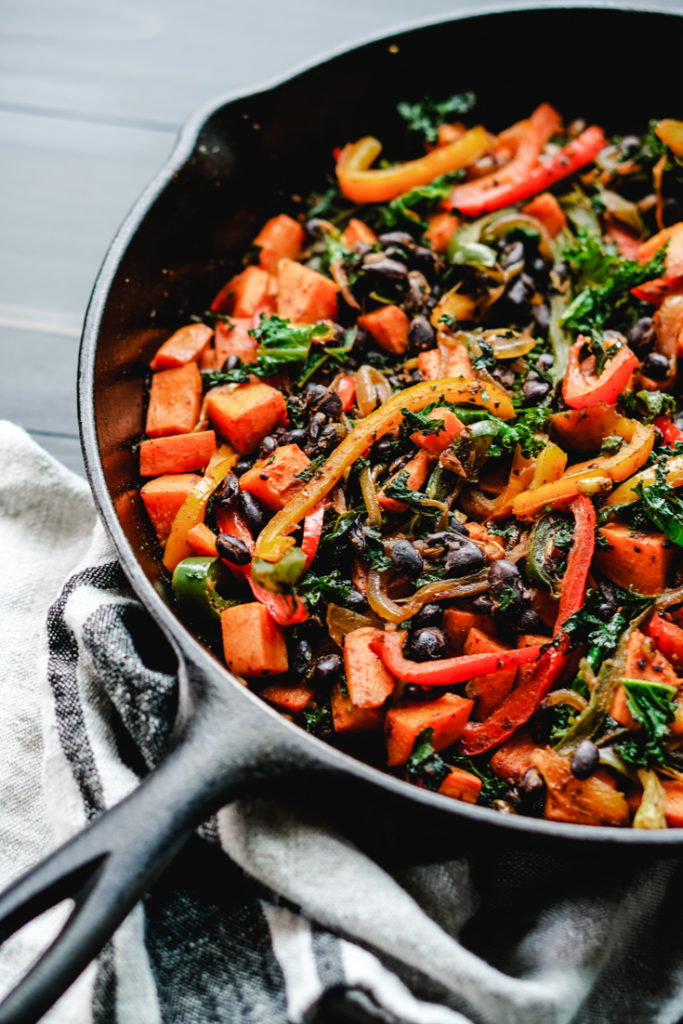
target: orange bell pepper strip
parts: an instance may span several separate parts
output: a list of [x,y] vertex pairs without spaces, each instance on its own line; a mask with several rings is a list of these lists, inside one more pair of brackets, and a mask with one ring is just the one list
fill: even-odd
[[496,149],[510,150],[513,155],[507,163],[493,171],[477,179],[454,187],[448,200],[444,205],[467,213],[481,202],[484,196],[498,187],[509,186],[520,180],[524,180],[537,164],[542,142],[540,135],[531,119],[525,119],[511,126],[498,136]]
[[579,336],[575,344],[570,348],[566,372],[562,387],[563,397],[567,405],[573,408],[584,408],[600,402],[611,404],[617,400],[633,371],[639,364],[638,358],[627,345],[623,345],[609,361],[602,372],[597,376],[593,373],[594,357],[590,356],[580,362],[580,354],[587,340],[585,336]]
[[[475,190],[476,182],[456,187],[447,201],[448,207],[457,209],[463,214],[478,216],[486,212],[491,212],[527,199],[547,189],[563,178],[574,173],[593,161],[606,144],[604,133],[598,126],[591,126],[543,163],[537,162],[530,170],[513,160],[515,175],[515,180],[497,186]],[[459,189],[469,188],[472,184],[472,190],[463,196]]]
[[[230,563],[230,568],[242,573],[256,600],[263,604],[273,620],[281,626],[290,626],[306,620],[308,616],[306,608],[298,597],[274,593],[261,586],[251,577],[251,563],[244,566],[235,566]],[[239,513],[231,509],[226,510],[218,508],[216,512],[216,521],[221,533],[226,533],[242,541],[253,555],[254,542],[250,531],[246,523]]]
[[337,158],[336,173],[342,193],[348,198],[357,203],[383,202],[394,198],[416,187],[428,184],[438,177],[465,167],[475,162],[491,147],[491,137],[483,127],[478,126],[469,130],[451,144],[434,149],[421,158],[384,168],[371,169],[371,165],[381,151],[382,145],[376,138],[368,136],[343,147]]
[[310,482],[306,483],[268,523],[257,537],[255,555],[268,561],[277,561],[295,541],[289,534],[304,516],[320,502],[336,484],[344,473],[375,441],[400,425],[403,418],[403,409],[418,411],[439,398],[448,402],[473,404],[485,408],[503,421],[512,418],[515,413],[509,395],[493,383],[454,377],[435,381],[425,381],[401,391],[367,416],[344,438]]
[[354,404],[356,391],[354,378],[349,375],[343,375],[339,381],[336,389],[342,404],[342,412],[348,412]]
[[533,661],[538,657],[541,649],[537,646],[473,654],[422,662],[413,661],[404,657],[402,649],[407,635],[406,631],[380,632],[368,645],[381,659],[390,674],[408,683],[415,683],[425,686],[443,686],[467,681],[475,677]]
[[174,519],[169,536],[164,549],[163,564],[168,571],[172,572],[180,561],[194,553],[194,549],[187,538],[190,530],[203,521],[207,503],[211,495],[238,460],[239,454],[228,445],[220,445],[210,460],[203,477],[195,486],[181,506]]

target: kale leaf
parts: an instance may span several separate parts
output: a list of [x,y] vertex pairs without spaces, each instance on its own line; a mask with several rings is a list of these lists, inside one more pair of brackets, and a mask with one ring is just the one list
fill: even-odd
[[522,410],[514,421],[501,421],[492,416],[486,417],[479,415],[479,419],[488,418],[499,424],[499,429],[488,450],[488,456],[495,457],[512,453],[519,444],[522,455],[526,458],[536,455],[543,450],[547,443],[546,439],[536,436],[546,425],[550,415],[550,411],[543,407],[534,407],[527,410]]
[[664,392],[642,390],[636,393],[628,391],[623,393],[620,398],[620,403],[629,417],[637,417],[642,423],[651,424],[659,416],[665,415],[676,411],[676,403],[674,397]]
[[415,103],[401,102],[396,106],[399,114],[406,122],[409,130],[423,135],[426,142],[432,144],[438,142],[438,127],[452,116],[461,116],[470,112],[476,104],[476,97],[473,92],[467,91],[450,97],[437,103],[428,97]]
[[406,764],[406,770],[408,781],[419,782],[427,788],[436,791],[449,773],[449,767],[433,747],[433,728],[429,727],[420,732],[416,738],[411,754]]
[[309,611],[313,613],[317,610],[320,604],[332,602],[342,604],[347,600],[351,593],[352,587],[350,581],[344,578],[339,569],[333,569],[331,573],[324,575],[312,573],[308,573],[297,582],[296,589],[298,594],[304,601]]
[[416,187],[382,204],[377,204],[367,208],[365,212],[365,219],[381,229],[399,226],[414,230],[418,228],[425,232],[429,224],[421,218],[420,213],[428,213],[442,200],[448,197],[454,183],[462,179],[464,172],[456,171],[438,177],[428,184]]
[[445,430],[445,424],[443,419],[431,418],[424,410],[420,411],[414,412],[406,408],[402,408],[403,421],[402,425],[406,434],[410,434],[417,432],[428,434],[439,434]]
[[630,712],[641,726],[641,731],[629,735],[616,744],[616,748],[623,760],[641,767],[648,767],[652,762],[660,765],[665,762],[665,744],[670,738],[669,724],[675,719],[675,687],[664,684],[637,680],[623,679],[622,683]]
[[600,590],[591,587],[588,591],[582,608],[567,619],[562,629],[569,635],[574,645],[585,644],[589,646],[589,659],[594,669],[606,657],[615,650],[622,634],[632,619],[636,617],[652,603],[653,599],[636,591],[627,591],[614,587],[618,608],[607,620],[600,611],[605,599]]
[[683,547],[683,501],[667,481],[665,466],[660,462],[656,468],[656,479],[654,484],[644,487],[641,480],[634,489],[639,496],[642,510],[649,520],[675,544]]

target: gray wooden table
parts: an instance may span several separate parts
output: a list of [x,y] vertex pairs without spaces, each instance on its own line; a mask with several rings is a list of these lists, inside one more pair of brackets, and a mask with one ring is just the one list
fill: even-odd
[[[499,5],[468,0],[254,0],[239,4],[232,0],[143,0],[115,4],[107,0],[0,0],[0,415],[25,427],[43,446],[77,472],[83,472],[77,430],[75,386],[79,334],[90,290],[110,239],[132,203],[169,153],[179,128],[193,109],[220,93],[252,87],[337,48],[420,19],[436,18],[462,9],[481,10]],[[652,7],[683,9],[683,0],[661,0]]]

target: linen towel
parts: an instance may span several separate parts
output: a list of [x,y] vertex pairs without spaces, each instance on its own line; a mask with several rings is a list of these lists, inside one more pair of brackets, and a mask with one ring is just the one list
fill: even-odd
[[[44,1018],[52,1024],[301,1024],[352,1021],[399,1024],[592,1024],[607,1022],[674,1024],[683,1018],[683,928],[679,925],[683,876],[678,860],[646,858],[636,867],[568,854],[524,855],[485,850],[477,860],[463,858],[391,872],[335,833],[324,817],[306,819],[268,800],[252,798],[227,807],[199,832],[84,974]],[[127,794],[162,755],[172,725],[175,685],[171,652],[128,586],[96,513],[86,483],[55,462],[16,426],[0,422],[0,605],[3,627],[0,654],[0,881],[2,887]],[[66,918],[66,907],[55,907],[0,948],[0,992],[8,991]]]

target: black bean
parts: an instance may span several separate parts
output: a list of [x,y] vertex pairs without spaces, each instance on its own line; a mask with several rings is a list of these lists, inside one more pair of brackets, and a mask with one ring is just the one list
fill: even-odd
[[322,412],[328,419],[337,420],[342,412],[342,402],[337,392],[328,390],[317,404],[317,411]]
[[429,293],[429,286],[427,280],[421,272],[416,270],[411,270],[408,274],[409,289],[406,298],[406,304],[410,304],[415,307],[421,307],[425,299]]
[[366,274],[391,280],[402,280],[406,278],[408,271],[405,264],[388,258],[370,262],[369,263],[367,257],[363,264],[363,268]]
[[404,645],[404,653],[409,659],[417,661],[424,661],[446,657],[447,643],[444,633],[440,629],[429,628],[410,633],[407,641]]
[[442,620],[443,610],[439,604],[435,603],[429,603],[422,606],[412,619],[413,625],[416,629],[421,629],[430,626],[440,626]]
[[296,642],[294,653],[292,660],[292,670],[299,675],[306,675],[311,667],[313,662],[313,653],[310,645],[307,640],[302,638]]
[[501,265],[505,268],[523,261],[525,256],[524,247],[521,241],[513,241],[505,245],[501,259]]
[[387,438],[385,437],[376,442],[372,447],[372,454],[373,458],[381,460],[391,454],[394,447],[394,442],[392,438]]
[[313,668],[312,675],[315,679],[322,681],[330,681],[338,675],[341,669],[341,657],[337,654],[329,654],[317,660]]
[[392,562],[399,571],[404,573],[412,578],[417,578],[422,574],[424,566],[423,559],[411,542],[404,540],[399,540],[394,543],[391,553]]
[[544,814],[546,787],[543,777],[533,766],[527,770],[517,787],[519,806],[523,813],[536,816]]
[[308,382],[305,387],[305,388],[309,401],[316,402],[325,394],[326,390],[322,385],[314,382]]
[[548,352],[543,352],[539,357],[537,362],[539,367],[545,370],[550,369],[554,364],[554,357],[552,353]]
[[403,696],[409,700],[422,701],[432,701],[437,699],[443,695],[443,689],[439,687],[423,687],[417,684],[406,684],[403,689]]
[[526,285],[521,276],[515,279],[505,292],[505,296],[507,300],[512,306],[517,308],[527,305],[532,294]]
[[241,540],[228,534],[219,534],[216,539],[216,548],[219,556],[226,561],[232,564],[243,566],[248,564],[251,560],[251,554],[245,543]]
[[408,249],[414,248],[415,242],[411,235],[406,232],[395,231],[381,234],[378,238],[378,242],[383,246],[394,245],[398,245]]
[[316,411],[312,417],[308,429],[308,435],[311,441],[316,441],[320,436],[325,420],[325,414]]
[[278,446],[276,438],[270,435],[266,435],[261,441],[260,450],[262,456],[269,456],[276,448]]
[[250,468],[252,464],[252,459],[247,456],[242,456],[237,462],[233,468],[235,475],[240,476]]
[[514,632],[521,633],[539,633],[543,628],[543,622],[539,616],[529,604],[522,608],[515,620],[514,625]]
[[683,220],[683,204],[678,200],[672,197],[668,197],[663,200],[662,207],[662,223],[665,228]]
[[307,437],[307,431],[301,428],[294,428],[294,429],[285,433],[279,438],[279,442],[281,445],[288,444],[295,444],[301,447],[306,443]]
[[261,531],[266,521],[266,516],[264,508],[260,501],[247,491],[241,491],[238,500],[239,508],[253,534]]
[[365,533],[361,524],[357,519],[348,531],[348,539],[351,546],[357,553],[361,555],[365,553],[366,543]]
[[550,384],[541,380],[527,379],[523,386],[523,392],[525,400],[532,403],[541,403],[548,396],[550,389]]
[[670,369],[670,364],[669,360],[664,354],[657,352],[650,352],[642,363],[642,373],[646,376],[657,381],[662,381],[668,376]]
[[223,508],[228,508],[234,503],[239,494],[239,483],[237,477],[232,473],[228,473],[223,479],[214,493],[214,503]]
[[498,559],[492,563],[488,573],[489,585],[494,595],[498,595],[506,588],[512,586],[517,586],[521,581],[520,573],[515,563],[505,559]]
[[478,613],[490,614],[492,610],[492,603],[485,595],[479,595],[472,602],[472,610]]
[[323,429],[318,439],[316,449],[319,454],[324,454],[338,443],[340,436],[335,424],[327,424]]
[[352,588],[348,596],[342,600],[343,606],[350,610],[361,612],[367,609],[367,602],[363,594],[358,589]]
[[518,787],[520,792],[525,795],[529,795],[533,793],[537,793],[545,789],[545,784],[543,778],[536,768],[531,767],[527,770]]
[[468,536],[468,532],[466,528],[454,514],[449,515],[449,530],[454,533],[467,537]]
[[[544,332],[548,329],[550,322],[550,306],[546,303],[543,302],[532,305],[532,315],[534,322],[540,331]],[[539,359],[539,366],[540,364],[540,357]]]
[[581,741],[572,755],[570,765],[572,773],[577,779],[586,779],[599,767],[599,750],[595,743],[590,740],[586,739]]
[[629,347],[642,358],[643,355],[650,350],[654,342],[656,336],[653,318],[649,316],[645,316],[638,319],[634,325],[629,330],[627,334],[627,342]]
[[548,268],[543,258],[539,256],[532,259],[530,266],[530,274],[536,284],[544,287],[547,283],[549,275]]
[[499,382],[504,388],[513,388],[515,381],[515,373],[511,366],[510,366],[505,363],[499,362],[491,371],[491,376]]
[[471,541],[464,539],[456,539],[451,546],[445,562],[446,575],[450,577],[460,577],[479,571],[486,566],[486,559],[480,548]]
[[237,355],[231,354],[226,358],[221,367],[222,372],[227,372],[234,369],[240,365],[241,361]]

